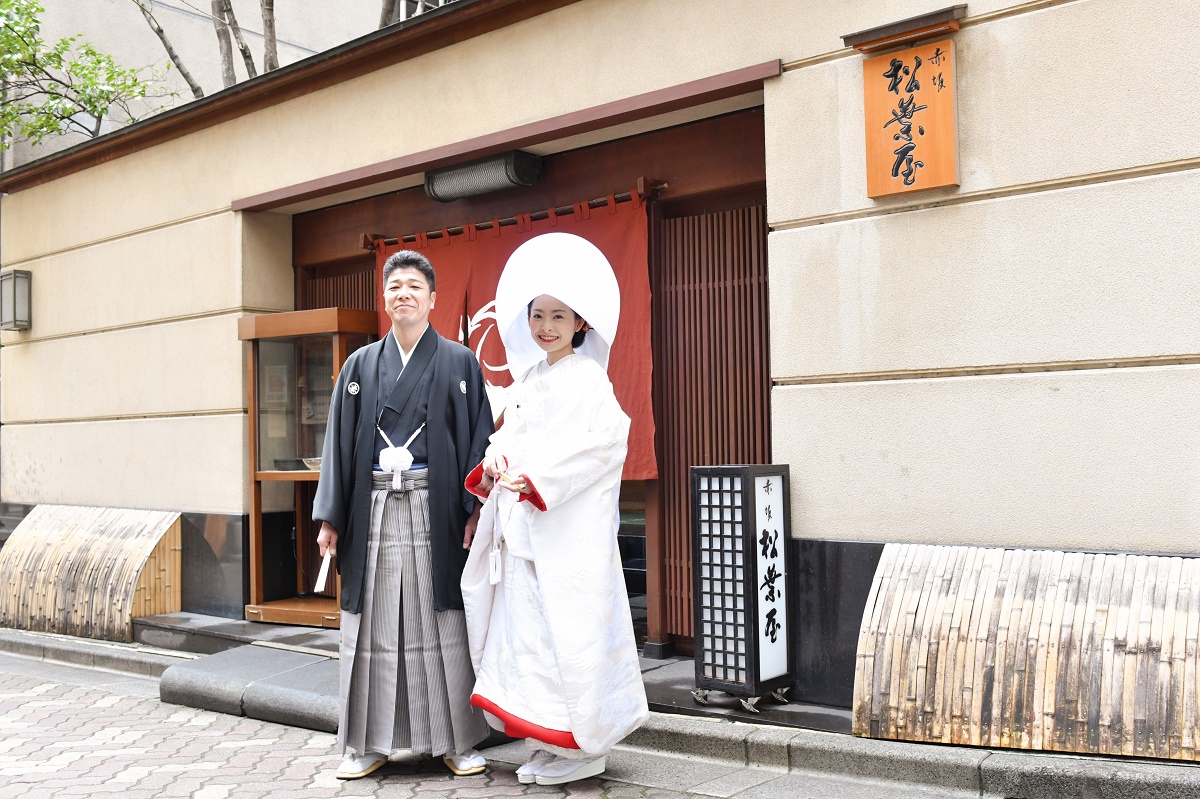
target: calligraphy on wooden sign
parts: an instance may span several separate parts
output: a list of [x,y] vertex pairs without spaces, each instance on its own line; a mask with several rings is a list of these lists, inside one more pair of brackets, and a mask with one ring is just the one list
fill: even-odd
[[759,680],[764,681],[788,673],[788,654],[786,562],[784,557],[786,532],[782,528],[780,474],[754,477],[756,504],[755,533],[758,565],[757,584]]
[[954,42],[948,39],[871,58],[864,61],[864,101],[866,138],[867,194],[872,198],[958,184]]

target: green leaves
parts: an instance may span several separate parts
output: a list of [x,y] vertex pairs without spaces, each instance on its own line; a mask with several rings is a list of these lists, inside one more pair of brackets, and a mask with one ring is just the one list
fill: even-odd
[[0,0],[0,150],[9,147],[15,137],[38,144],[48,137],[74,131],[92,137],[100,135],[105,119],[128,124],[159,109],[147,107],[136,112],[130,108],[130,102],[150,97],[150,83],[141,79],[140,70],[122,68],[112,57],[98,51],[90,44],[72,36],[50,45],[42,38],[39,19],[44,9],[36,0]]

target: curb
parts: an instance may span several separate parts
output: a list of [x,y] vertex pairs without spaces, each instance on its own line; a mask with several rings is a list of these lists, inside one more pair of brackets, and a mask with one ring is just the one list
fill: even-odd
[[1194,799],[1200,795],[1200,767],[1189,763],[1155,760],[979,748],[862,738],[813,730],[761,726],[742,722],[652,713],[649,723],[632,734],[619,746],[653,754],[662,752],[753,769],[769,770],[801,777],[845,778],[882,785],[989,799],[1072,799]]
[[336,732],[339,712],[337,661],[324,656],[272,647],[248,645],[226,650],[192,661],[175,664],[160,677],[160,699],[165,702],[326,732]]
[[[647,723],[618,746],[643,754],[680,757],[776,774],[787,780],[832,779],[875,785],[887,795],[906,789],[928,795],[1006,799],[1193,799],[1200,795],[1200,766],[1181,762],[980,748],[859,738],[844,734],[759,725],[728,719],[652,713]],[[271,647],[245,647],[206,657],[148,647],[0,628],[0,652],[160,679],[160,696],[167,701],[316,730],[337,729],[336,668],[326,656]]]
[[147,647],[143,645],[100,641],[56,634],[0,628],[0,652],[91,668],[97,668],[156,679],[169,667],[196,657],[190,653],[181,653]]

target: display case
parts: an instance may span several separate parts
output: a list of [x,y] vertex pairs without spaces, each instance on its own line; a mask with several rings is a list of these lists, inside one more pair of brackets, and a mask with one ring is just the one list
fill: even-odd
[[[373,311],[330,308],[242,317],[239,321],[239,338],[247,342],[250,507],[249,520],[249,601],[244,611],[248,620],[337,628],[340,581],[330,578],[323,592],[313,592],[313,583],[320,564],[311,517],[312,502],[320,475],[320,459],[325,437],[330,400],[336,377],[349,354],[377,338],[378,318]],[[289,509],[264,509],[264,491],[274,495],[276,506],[283,483],[292,486]]]

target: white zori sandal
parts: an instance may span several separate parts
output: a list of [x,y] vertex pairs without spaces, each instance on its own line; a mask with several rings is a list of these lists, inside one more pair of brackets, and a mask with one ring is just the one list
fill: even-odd
[[602,755],[598,757],[586,760],[571,760],[559,757],[539,768],[535,778],[538,785],[542,786],[562,784],[585,778],[599,776],[606,768],[606,757]]
[[552,754],[544,750],[536,750],[525,764],[517,768],[516,773],[518,782],[522,784],[534,784],[540,768],[554,759]]
[[450,754],[443,757],[444,764],[457,776],[468,776],[483,773],[486,769],[486,759],[474,749],[469,749],[461,753]]
[[335,775],[337,779],[346,780],[358,779],[368,775],[384,765],[388,760],[387,756],[377,753],[368,753],[361,755],[357,755],[347,752]]

